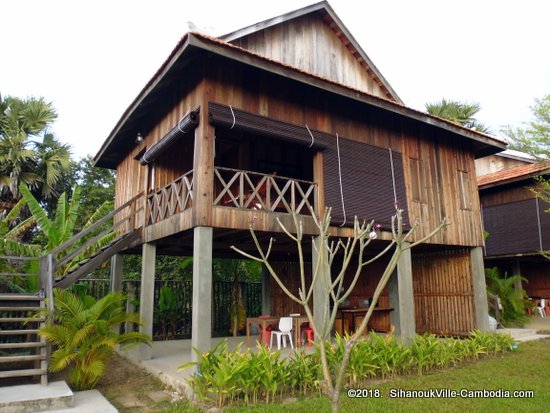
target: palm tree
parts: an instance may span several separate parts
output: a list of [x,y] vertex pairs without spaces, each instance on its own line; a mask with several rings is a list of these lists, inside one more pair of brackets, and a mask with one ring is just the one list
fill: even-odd
[[56,195],[54,187],[61,177],[61,172],[67,170],[70,166],[70,153],[69,146],[62,144],[54,138],[52,134],[47,132],[48,128],[57,116],[52,104],[47,102],[42,98],[32,98],[22,99],[14,97],[7,97],[3,99],[0,95],[0,193],[2,201],[7,203],[4,207],[0,206],[4,211],[15,204],[19,198],[20,194],[18,190],[20,183],[24,183],[34,189],[40,189],[40,193],[46,197]]
[[[69,381],[75,390],[87,390],[93,388],[105,372],[105,364],[112,355],[117,345],[151,344],[148,335],[137,332],[118,333],[120,326],[127,322],[139,323],[139,315],[135,313],[126,313],[124,306],[127,297],[119,293],[112,292],[97,301],[89,296],[81,297],[69,291],[56,289],[54,292],[55,308],[56,306],[54,323],[41,328],[39,334],[57,347],[51,355],[50,364],[50,371],[55,372],[70,368]],[[38,316],[48,316],[48,310],[46,309]]]
[[485,125],[478,121],[475,116],[481,109],[479,103],[467,103],[443,99],[441,101],[433,103],[427,103],[425,106],[428,113],[458,124],[467,128],[473,129],[480,132],[487,133],[491,133],[490,129]]

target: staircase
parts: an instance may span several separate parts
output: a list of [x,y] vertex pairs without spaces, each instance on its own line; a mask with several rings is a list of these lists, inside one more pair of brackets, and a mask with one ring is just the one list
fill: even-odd
[[47,342],[38,336],[38,329],[45,324],[46,317],[33,318],[31,322],[25,322],[45,306],[45,299],[43,295],[15,294],[0,294],[0,384],[7,379],[34,376],[39,376],[41,384],[47,384]]
[[[139,202],[143,203],[143,194],[139,194],[123,205],[74,236],[69,240],[42,257],[37,258],[4,256],[0,258],[13,264],[18,261],[40,260],[40,273],[6,272],[0,274],[5,277],[39,277],[39,284],[37,293],[0,293],[0,386],[17,382],[19,378],[40,377],[41,384],[46,385],[48,382],[47,371],[48,344],[38,334],[39,328],[47,323],[47,318],[54,318],[53,288],[67,288],[96,269],[114,255],[141,242],[142,236],[142,226],[136,227],[136,217],[143,208],[135,207]],[[112,240],[100,249],[93,248],[97,243],[107,238]],[[48,316],[36,317],[37,311],[41,311]],[[23,268],[24,264],[12,265],[17,268]]]

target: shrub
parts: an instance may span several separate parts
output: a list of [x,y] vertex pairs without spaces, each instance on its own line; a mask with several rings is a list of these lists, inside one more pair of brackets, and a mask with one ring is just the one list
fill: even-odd
[[[147,335],[136,332],[118,333],[121,324],[128,322],[140,323],[138,315],[126,313],[123,307],[126,298],[121,294],[112,292],[97,301],[88,296],[84,299],[75,293],[65,290],[54,289],[55,315],[54,322],[41,328],[39,334],[44,337],[56,347],[51,355],[49,367],[50,371],[57,372],[70,368],[69,382],[75,390],[85,390],[93,388],[105,372],[105,363],[113,354],[115,346],[143,343],[149,344],[149,339]],[[47,315],[47,309],[38,315]]]

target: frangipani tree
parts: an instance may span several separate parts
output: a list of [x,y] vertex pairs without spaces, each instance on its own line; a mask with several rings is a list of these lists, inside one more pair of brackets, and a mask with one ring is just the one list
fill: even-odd
[[[331,240],[330,228],[331,216],[331,208],[326,208],[322,217],[318,218],[311,210],[319,234],[312,244],[318,258],[313,264],[313,272],[310,283],[307,281],[303,245],[303,223],[297,215],[293,214],[294,227],[292,232],[278,219],[278,224],[287,236],[295,242],[300,266],[300,287],[298,295],[291,292],[286,286],[270,263],[270,259],[273,243],[272,238],[267,247],[261,245],[251,224],[250,230],[258,255],[249,254],[232,245],[235,251],[248,258],[261,262],[288,297],[303,306],[309,322],[314,331],[320,350],[323,379],[321,386],[325,394],[330,398],[333,412],[339,412],[339,403],[346,370],[352,350],[366,329],[369,320],[386,285],[397,266],[400,257],[403,252],[426,241],[446,226],[448,222],[445,218],[437,228],[424,238],[415,242],[409,241],[417,225],[405,232],[403,228],[403,210],[396,208],[396,213],[391,220],[391,228],[392,238],[388,245],[377,255],[369,260],[365,258],[366,249],[375,237],[374,221],[360,223],[356,216],[354,221],[353,236],[344,240]],[[364,268],[388,254],[391,255],[388,263],[375,290],[366,315],[361,324],[351,336],[344,337],[345,349],[342,361],[336,371],[331,371],[328,356],[331,344],[330,338],[339,306],[350,296]],[[312,309],[312,299],[314,291],[320,287],[331,300],[325,300],[321,311],[322,317],[315,319]],[[337,271],[333,272],[335,259],[338,255],[343,260]],[[345,276],[351,273],[351,281],[346,288],[344,281]]]

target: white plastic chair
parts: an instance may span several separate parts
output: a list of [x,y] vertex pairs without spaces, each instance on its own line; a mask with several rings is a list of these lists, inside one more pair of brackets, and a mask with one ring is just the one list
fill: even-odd
[[545,317],[546,315],[545,311],[546,301],[545,299],[540,299],[538,306],[537,306],[540,317]]
[[283,347],[286,347],[286,336],[288,336],[290,343],[292,349],[294,349],[292,339],[292,335],[293,319],[290,317],[281,317],[278,325],[279,331],[275,330],[271,332],[270,347],[272,347],[273,343],[273,337],[276,336],[277,338],[277,345],[278,351],[281,347],[281,337],[283,341]]

